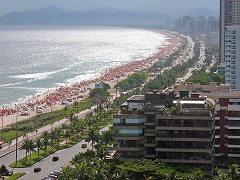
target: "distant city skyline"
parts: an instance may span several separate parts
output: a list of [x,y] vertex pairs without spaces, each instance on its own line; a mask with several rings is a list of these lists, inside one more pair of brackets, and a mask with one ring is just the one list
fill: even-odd
[[118,9],[127,10],[131,10],[149,13],[157,13],[164,14],[171,17],[176,18],[182,16],[186,12],[199,8],[205,8],[217,12],[219,11],[219,0],[130,0],[132,1],[126,0],[68,0],[70,1],[62,0],[43,0],[39,1],[27,0],[10,0],[12,1],[6,0],[0,0],[0,16],[10,12],[17,11],[21,11],[40,8],[45,7],[52,5],[63,9],[69,11],[75,10],[80,11],[86,11],[97,8],[102,7],[112,7]]

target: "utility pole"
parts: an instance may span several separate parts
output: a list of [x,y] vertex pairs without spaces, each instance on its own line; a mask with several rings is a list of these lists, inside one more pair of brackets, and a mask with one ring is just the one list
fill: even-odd
[[[116,87],[116,99],[117,97],[117,92],[118,90],[117,85]],[[120,76],[116,76],[117,80],[117,83],[116,86],[118,83],[118,78],[120,78]]]
[[1,129],[2,136],[2,140],[4,143],[4,138],[3,125],[3,115],[4,117],[3,108],[1,113],[2,117],[2,131]]
[[18,113],[18,109],[17,107],[16,116],[16,124],[15,128],[16,132],[16,138],[15,136],[16,144],[15,149],[16,153],[15,151],[16,155],[16,164],[14,165],[17,165],[17,160],[18,156],[17,151],[17,147],[18,145],[17,144],[18,140],[17,127]]
[[77,98],[77,104],[76,102],[77,110],[77,120],[78,118],[78,95]]

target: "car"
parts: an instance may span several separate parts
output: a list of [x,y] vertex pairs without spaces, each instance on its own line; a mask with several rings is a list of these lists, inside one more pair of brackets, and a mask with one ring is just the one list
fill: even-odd
[[52,174],[51,173],[48,177],[52,178],[53,179],[57,179],[57,176]]
[[53,180],[53,178],[49,177],[45,177],[41,180]]
[[59,159],[59,157],[57,156],[53,156],[52,159],[52,161],[58,161]]
[[35,169],[34,167],[34,172],[40,172],[41,170],[41,168],[40,167],[36,167]]
[[82,144],[82,148],[86,148],[87,146],[87,144]]

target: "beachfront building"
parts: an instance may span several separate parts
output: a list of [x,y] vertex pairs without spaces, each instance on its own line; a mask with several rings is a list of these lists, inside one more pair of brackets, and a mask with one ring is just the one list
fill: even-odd
[[240,158],[240,90],[231,90],[231,86],[226,84],[219,85],[219,86],[211,82],[210,85],[203,85],[191,83],[181,83],[174,86],[174,91],[177,96],[181,96],[187,95],[194,92],[200,94],[200,96],[208,97],[216,101],[215,112],[215,155],[217,159],[232,158]]
[[146,139],[144,135],[144,131],[145,127],[144,125],[145,121],[145,117],[144,114],[139,111],[136,110],[138,109],[142,109],[143,107],[144,100],[144,96],[138,95],[128,99],[126,103],[124,103],[121,107],[121,111],[114,114],[114,129],[118,130],[118,134],[115,138],[116,141],[117,139],[117,144],[115,145],[114,150],[118,152],[118,158],[119,158],[124,161],[127,160],[136,160],[144,157],[145,150],[144,147],[145,141]]
[[236,97],[223,97],[219,99],[219,103],[216,106],[216,136],[215,134],[216,142],[216,156],[225,157],[236,158],[240,158],[240,96]]
[[240,19],[240,0],[220,0],[220,49],[221,67],[224,63],[225,67],[225,83],[226,83],[230,84],[232,89],[240,89],[240,80],[236,78],[239,77],[240,73]]
[[[188,164],[207,167],[205,168],[211,169],[214,162],[213,158],[214,130],[214,119],[211,112],[207,107],[207,103],[206,98],[201,98],[195,95],[189,98],[179,99],[176,98],[173,92],[168,93],[164,92],[153,91],[141,96],[134,96],[128,99],[126,103],[121,106],[121,112],[116,112],[114,116],[114,125],[113,127],[119,131],[118,135],[115,138],[118,142],[114,148],[118,153],[117,159],[122,160],[136,160],[143,157],[172,164]],[[130,108],[133,104],[135,108]]]
[[205,98],[201,98],[197,96],[193,96],[195,97],[186,98],[179,100],[179,111],[171,112],[167,113],[164,115],[157,115],[156,118],[156,159],[163,162],[177,164],[189,164],[202,166],[211,171],[214,163],[214,118],[211,111],[207,107]]

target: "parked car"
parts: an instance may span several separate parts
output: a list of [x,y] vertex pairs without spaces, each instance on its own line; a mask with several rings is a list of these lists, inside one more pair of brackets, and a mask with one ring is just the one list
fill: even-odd
[[53,156],[52,161],[58,161],[59,159],[59,157],[57,156]]
[[34,167],[34,172],[40,172],[41,170],[41,168],[40,167],[36,167],[35,169]]
[[86,148],[87,146],[87,144],[82,144],[82,148]]

